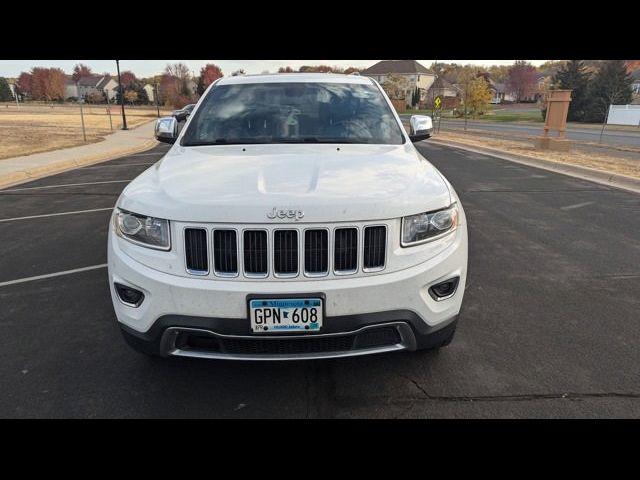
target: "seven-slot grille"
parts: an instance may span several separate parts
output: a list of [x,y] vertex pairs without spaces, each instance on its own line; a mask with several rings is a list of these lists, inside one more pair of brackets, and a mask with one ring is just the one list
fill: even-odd
[[382,269],[385,263],[386,243],[386,226],[372,226],[365,228],[364,236],[363,259],[363,268],[367,271]]
[[382,270],[386,265],[387,230],[384,224],[360,227],[341,227],[331,230],[327,228],[309,228],[302,230],[283,228],[268,231],[264,229],[249,229],[240,230],[220,228],[213,229],[211,243],[208,243],[208,230],[201,228],[185,228],[185,255],[188,274],[207,275],[209,271],[208,246],[211,245],[213,261],[212,265],[214,275],[222,277],[235,277],[241,272],[248,277],[265,278],[271,273],[277,277],[295,277],[302,271],[307,277],[320,277],[328,275],[331,269],[335,275],[347,275],[356,273],[359,269],[365,273]]

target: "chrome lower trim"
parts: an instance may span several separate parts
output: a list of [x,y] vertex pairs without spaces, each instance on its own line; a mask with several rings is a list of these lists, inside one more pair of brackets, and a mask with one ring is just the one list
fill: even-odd
[[244,336],[226,335],[203,329],[182,327],[170,327],[166,329],[161,340],[160,349],[162,356],[174,356],[198,358],[255,361],[309,360],[348,357],[405,350],[415,350],[417,345],[415,337],[410,326],[404,322],[392,322],[366,326],[353,331],[313,335],[313,337],[355,336],[368,330],[392,326],[398,331],[401,341],[393,345],[341,351],[294,354],[232,354],[193,350],[183,350],[176,347],[175,342],[180,333],[193,333],[221,338],[238,339],[245,339],[266,341],[280,339],[309,338],[309,335],[304,335]]

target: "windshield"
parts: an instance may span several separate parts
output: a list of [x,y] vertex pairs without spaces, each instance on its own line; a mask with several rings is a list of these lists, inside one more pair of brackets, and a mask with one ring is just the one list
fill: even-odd
[[238,84],[215,86],[203,100],[183,137],[182,146],[244,143],[341,143],[402,144],[404,140],[401,130],[389,106],[378,88],[373,85],[333,83],[272,83]]

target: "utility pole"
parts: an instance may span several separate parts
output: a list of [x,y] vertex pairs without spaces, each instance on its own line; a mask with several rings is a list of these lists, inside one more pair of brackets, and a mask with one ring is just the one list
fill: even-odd
[[121,82],[120,72],[119,65],[119,60],[116,60],[118,79],[118,86],[120,94],[120,102],[122,114],[123,121],[123,125],[122,130],[128,130],[126,120],[124,105],[124,89]]
[[431,87],[431,92],[432,90],[431,96],[431,100],[430,100],[432,108],[432,114],[431,116],[433,121],[434,115],[434,111],[435,91],[435,84],[437,80],[437,60],[435,60],[434,67],[434,81]]

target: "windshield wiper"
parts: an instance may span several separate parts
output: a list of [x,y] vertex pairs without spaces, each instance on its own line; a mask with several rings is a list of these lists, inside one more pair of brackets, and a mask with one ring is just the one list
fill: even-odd
[[231,139],[219,138],[212,141],[205,141],[189,143],[185,143],[184,146],[199,146],[222,145],[229,145],[252,144],[260,144],[271,143],[270,140],[244,139]]
[[280,144],[284,143],[291,144],[314,143],[327,144],[365,144],[370,143],[368,139],[353,139],[337,137],[333,138],[311,136],[307,137],[292,138],[286,137],[264,137],[248,138],[244,139],[240,138],[218,138],[214,140],[189,143],[185,143],[184,146],[198,146],[221,145],[259,144]]
[[290,138],[282,137],[275,137],[272,139],[272,143],[305,143],[342,144],[365,143],[370,143],[365,140],[352,139],[344,138],[331,138],[323,137],[311,136],[309,137]]

